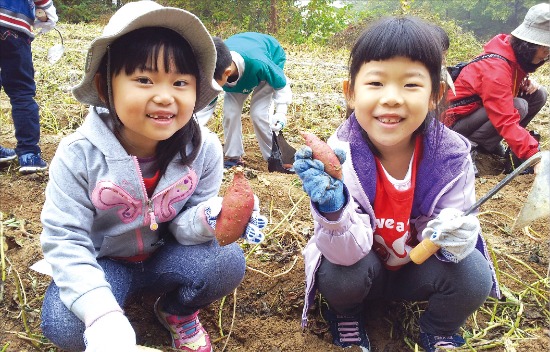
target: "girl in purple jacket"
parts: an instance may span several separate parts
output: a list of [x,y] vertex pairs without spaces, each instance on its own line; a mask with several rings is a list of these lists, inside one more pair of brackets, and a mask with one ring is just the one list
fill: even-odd
[[[354,111],[328,141],[342,162],[343,180],[335,179],[326,173],[321,162],[312,158],[312,150],[306,146],[296,153],[294,167],[311,199],[311,210],[315,225],[314,235],[304,250],[306,277],[306,302],[302,319],[303,326],[307,325],[307,311],[318,289],[328,304],[324,317],[329,321],[334,344],[344,347],[359,345],[363,351],[370,351],[370,346],[365,327],[365,307],[374,299],[385,298],[393,300],[428,301],[428,307],[419,320],[420,330],[419,345],[427,351],[434,351],[439,347],[458,347],[466,342],[457,333],[470,314],[481,306],[491,291],[498,296],[491,263],[487,257],[478,219],[473,215],[464,216],[463,212],[475,202],[475,180],[468,140],[444,126],[433,117],[440,116],[441,108],[438,104],[442,93],[440,82],[442,49],[429,24],[413,17],[397,18],[391,17],[375,23],[359,37],[350,54],[349,80],[344,86],[347,103]],[[410,261],[410,251],[425,237],[431,237],[442,250],[419,265]]]

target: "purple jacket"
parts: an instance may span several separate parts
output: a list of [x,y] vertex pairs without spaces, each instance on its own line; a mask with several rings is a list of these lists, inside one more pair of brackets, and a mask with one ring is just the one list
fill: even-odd
[[[347,158],[343,165],[344,182],[348,193],[348,202],[344,207],[339,220],[329,221],[322,216],[312,203],[311,210],[315,226],[313,235],[303,252],[305,262],[306,282],[305,303],[302,316],[302,327],[306,326],[308,309],[315,296],[315,276],[322,255],[333,263],[347,266],[352,265],[364,257],[370,252],[373,242],[373,232],[375,221],[373,206],[376,189],[376,163],[373,155],[361,134],[361,128],[353,113],[337,130],[328,142],[332,148],[340,148],[346,152]],[[465,138],[437,122],[436,128],[431,128],[424,134],[423,145],[423,154],[418,167],[411,218],[411,227],[416,227],[418,240],[422,240],[421,234],[427,223],[436,217],[445,208],[453,208],[465,211],[475,203],[475,179],[472,162],[469,155],[470,145]],[[476,248],[490,259],[483,239],[480,233]],[[493,272],[494,287],[491,294],[500,296],[492,263],[488,260]]]

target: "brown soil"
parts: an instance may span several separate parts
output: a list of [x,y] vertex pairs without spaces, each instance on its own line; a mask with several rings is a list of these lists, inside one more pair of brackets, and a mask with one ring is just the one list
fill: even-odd
[[[247,173],[255,192],[261,200],[262,212],[269,217],[268,239],[265,244],[253,251],[245,245],[246,253],[251,253],[247,261],[248,268],[245,279],[233,296],[228,296],[224,302],[215,302],[200,315],[213,340],[216,350],[241,351],[340,351],[330,344],[330,336],[317,308],[311,313],[310,326],[305,332],[300,329],[300,319],[304,288],[303,264],[301,250],[313,231],[306,198],[296,176],[267,172],[266,163],[261,159],[255,141],[248,142]],[[28,338],[40,339],[39,314],[42,296],[49,281],[48,277],[33,272],[28,267],[41,257],[38,237],[41,230],[39,216],[44,197],[47,175],[20,176],[14,172],[12,164],[0,171],[0,209],[4,214],[4,229],[7,276],[4,286],[4,294],[0,306],[3,311],[0,323],[1,345],[9,345],[7,351],[31,351]],[[534,280],[533,273],[505,258],[503,254],[512,255],[528,264],[538,275],[545,276],[548,265],[548,219],[539,220],[531,227],[542,238],[529,237],[518,231],[508,232],[530,189],[534,176],[526,175],[516,178],[483,206],[481,218],[486,236],[497,253],[497,261],[514,267],[514,275],[526,283]],[[381,302],[368,313],[368,331],[375,351],[397,351],[410,350],[404,340],[415,341],[415,327],[406,327],[402,317],[410,316],[409,323],[415,323],[416,315],[412,308],[400,303]],[[169,351],[169,336],[152,315],[153,297],[139,297],[128,307],[128,314],[137,332],[139,343]],[[502,179],[503,175],[490,175],[482,171],[501,161],[481,154],[478,161],[482,175],[477,181],[478,197],[485,193]],[[549,337],[539,328],[532,339],[518,342],[518,351],[547,351]],[[541,307],[531,306],[520,323],[530,327],[543,325]],[[59,138],[55,136],[43,136],[42,145],[45,158],[49,160],[54,154]],[[25,308],[30,335],[26,335],[20,308]],[[21,284],[24,294],[21,302],[16,291],[16,281]],[[504,278],[505,285],[514,288],[518,283]],[[9,223],[13,218],[19,223]]]
[[[202,311],[201,320],[211,335],[215,351],[342,351],[332,345],[326,324],[320,316],[318,305],[311,311],[309,328],[302,332],[300,321],[305,286],[301,251],[312,234],[312,225],[308,202],[297,176],[267,172],[267,163],[261,158],[249,121],[245,117],[246,174],[260,200],[262,213],[269,218],[266,243],[256,248],[242,244],[248,257],[246,277],[234,294]],[[509,293],[507,302],[488,301],[465,326],[468,334],[476,334],[490,326],[483,339],[477,338],[476,343],[496,344],[492,351],[548,351],[550,346],[548,305],[549,219],[545,217],[532,224],[527,234],[519,230],[511,231],[511,227],[529,192],[534,176],[524,175],[518,177],[481,207],[480,218],[485,236],[491,246],[501,274],[501,284]],[[41,210],[48,173],[23,176],[16,173],[16,163],[0,167],[0,210],[3,214],[3,224],[5,271],[0,293],[0,351],[58,351],[42,337],[39,326],[41,302],[50,278],[32,271],[28,267],[42,257],[39,242]],[[381,302],[369,308],[367,329],[374,351],[412,351],[416,340],[418,313],[425,307],[421,304],[412,305],[399,302]],[[156,320],[152,312],[153,297],[136,297],[126,310],[137,333],[139,343],[168,351],[170,343],[169,335]],[[305,91],[316,85],[299,81],[299,74],[292,70],[294,64],[299,68],[302,53],[289,50],[289,60],[297,95],[293,113],[295,118],[287,128],[290,142],[298,147],[297,128],[322,130],[325,138],[342,119],[336,118],[327,122],[306,120],[310,111],[299,102],[308,101],[306,94],[300,95],[300,83]],[[478,199],[502,179],[502,160],[480,154],[477,161],[481,175],[476,182]],[[43,132],[41,144],[45,159],[51,161],[61,136]],[[0,141],[7,146],[15,145],[12,126],[4,123],[0,128]],[[322,114],[322,109],[333,103],[316,98],[313,109]],[[327,95],[340,96],[338,80],[332,80]],[[543,135],[548,140],[547,122],[536,122]],[[497,327],[491,316],[493,308],[502,321]],[[219,131],[219,120],[210,122],[211,129]],[[328,65],[323,59],[308,67]],[[546,112],[540,121],[549,120]],[[6,97],[2,96],[2,104],[7,103]]]

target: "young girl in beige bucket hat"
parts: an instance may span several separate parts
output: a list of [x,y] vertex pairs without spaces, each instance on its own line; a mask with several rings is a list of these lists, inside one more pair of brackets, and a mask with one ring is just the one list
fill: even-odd
[[[122,308],[130,297],[146,290],[158,296],[154,309],[160,321],[171,333],[174,347],[184,351],[212,351],[210,340],[198,317],[199,310],[232,292],[243,279],[245,268],[244,254],[238,244],[218,245],[214,233],[216,218],[221,208],[221,199],[218,195],[223,175],[223,155],[221,145],[216,135],[199,126],[193,115],[217,96],[219,88],[213,81],[216,53],[211,37],[199,19],[188,11],[162,6],[149,0],[127,3],[114,14],[101,35],[92,42],[87,54],[84,79],[72,92],[79,101],[91,107],[83,125],[62,141],[52,161],[42,216],[43,229],[41,241],[45,259],[52,267],[53,280],[44,297],[41,326],[45,337],[64,351],[136,351],[136,334]],[[257,203],[247,228],[250,241],[259,242],[265,221],[259,214]]]

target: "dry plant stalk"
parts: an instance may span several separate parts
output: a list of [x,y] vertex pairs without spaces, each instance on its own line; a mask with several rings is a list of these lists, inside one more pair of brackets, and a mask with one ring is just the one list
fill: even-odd
[[[223,347],[221,352],[225,351],[226,348],[229,341],[229,339],[233,330],[233,328],[235,320],[236,312],[237,292],[237,288],[236,288],[233,293],[233,305],[232,318],[230,328]],[[220,330],[223,335],[223,331],[221,329],[221,319],[220,321]],[[220,307],[220,313],[221,311],[221,307]],[[220,319],[221,317],[221,312],[220,314]]]
[[[16,290],[17,296],[20,312],[21,317],[27,337],[28,338],[23,340],[30,343],[33,347],[38,348],[43,344],[41,342],[33,338],[33,334],[30,329],[28,322],[28,318],[26,309],[27,303],[26,294],[19,274],[17,270],[12,266],[12,272]],[[10,265],[9,259],[7,259]]]
[[[222,352],[224,351],[228,343],[233,327],[236,314],[237,294],[237,289],[235,289],[233,293],[233,300],[234,298],[233,306],[232,321],[230,326],[230,330],[227,336],[224,334],[222,326],[223,325],[222,316],[223,309],[227,296],[223,297],[221,301],[218,316],[218,326],[220,334],[220,338],[216,339],[211,342],[215,343],[221,341],[222,339],[226,339]],[[271,235],[290,217],[295,213],[298,207],[302,200],[306,198],[306,194],[304,194],[293,206],[291,209],[277,225],[267,234],[266,233],[266,238]],[[272,277],[276,277],[284,275],[291,271],[294,267],[296,262],[297,262],[298,258],[295,258],[295,261],[289,269],[282,273],[276,274],[275,276],[271,276],[256,269],[247,266],[247,268],[253,271],[258,272],[264,275]],[[252,253],[261,245],[257,243],[250,251],[245,258],[247,260]]]
[[4,287],[6,279],[5,253],[4,244],[4,239],[3,216],[3,212],[0,212],[0,261],[1,271],[0,294],[0,302],[3,302],[4,292]]
[[247,266],[247,269],[251,270],[258,273],[270,278],[275,278],[288,274],[294,267],[298,259],[296,256],[292,264],[288,269],[283,272],[273,275],[271,275],[260,270],[256,269],[255,269],[249,266]]

